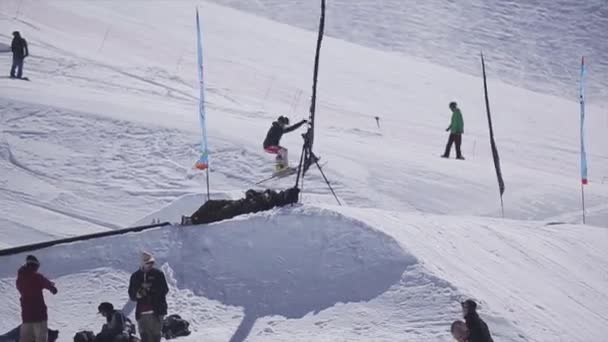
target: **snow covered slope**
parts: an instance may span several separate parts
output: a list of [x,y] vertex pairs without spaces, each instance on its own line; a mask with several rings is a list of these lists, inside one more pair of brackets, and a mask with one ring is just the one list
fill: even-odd
[[[36,2],[11,0],[0,3],[2,33],[20,29],[30,41],[32,56],[25,64],[32,83],[2,79],[2,157],[0,167],[7,176],[0,195],[7,204],[4,231],[31,231],[25,238],[7,237],[4,243],[12,246],[28,239],[45,239],[48,234],[27,218],[40,217],[47,226],[62,228],[51,235],[71,235],[78,231],[108,229],[129,224],[185,194],[202,191],[203,176],[191,170],[198,142],[195,89],[193,2],[183,1],[144,6],[134,2],[113,6],[111,2]],[[489,150],[480,79],[423,62],[346,43],[335,39],[326,39],[321,66],[317,153],[330,163],[327,172],[339,194],[349,205],[452,214],[499,215],[497,192]],[[278,114],[289,114],[294,120],[307,114],[314,34],[203,2],[200,8],[204,19],[210,142],[212,150],[213,188],[217,191],[245,190],[270,172],[272,158],[259,147],[269,124]],[[580,195],[577,142],[578,104],[512,87],[490,79],[490,87],[496,131],[507,188],[505,199],[507,218],[580,222]],[[608,172],[606,121],[598,107],[589,106],[588,115],[588,140],[591,186],[586,188],[590,223],[608,226]],[[455,99],[460,103],[465,115],[464,153],[468,160],[464,163],[438,159],[446,139],[444,129],[450,119],[446,103]],[[305,192],[328,193],[317,173],[312,173]],[[302,141],[298,133],[284,138],[294,160]],[[381,116],[381,129],[375,128],[374,115]],[[2,58],[0,67],[8,68],[9,58]],[[488,55],[489,73],[493,73],[493,59]]]
[[[328,10],[327,35],[382,50],[397,52],[427,60],[475,75],[480,75],[478,56],[480,50],[493,56],[494,76],[514,85],[541,92],[576,99],[578,95],[576,86],[579,76],[577,65],[582,54],[592,64],[588,85],[588,101],[604,105],[603,114],[608,115],[608,48],[605,42],[608,38],[608,3],[604,0],[588,0],[584,1],[556,0],[523,1],[511,0],[475,0],[463,2],[438,0],[417,1],[397,0],[333,0],[327,2]],[[263,0],[252,1],[234,0],[210,0],[216,3],[223,4],[292,25],[316,31],[319,6],[318,1],[303,1]]]
[[[170,311],[180,313],[192,321],[195,333],[184,341],[242,341],[395,341],[450,341],[448,325],[459,316],[459,300],[471,296],[481,300],[481,310],[499,341],[600,341],[606,332],[605,308],[608,304],[605,288],[607,257],[602,248],[608,241],[605,229],[563,225],[554,226],[479,218],[408,214],[363,209],[296,207],[267,212],[207,226],[169,227],[141,233],[49,248],[38,252],[46,273],[58,282],[59,295],[49,298],[51,326],[60,328],[65,342],[78,329],[98,329],[100,323],[94,309],[99,300],[110,300],[130,311],[126,296],[129,273],[136,270],[139,250],[153,250],[171,282]],[[18,324],[18,302],[14,287],[14,270],[23,262],[24,254],[5,258],[0,275],[0,297],[5,304],[0,309],[0,331]],[[463,245],[476,247],[464,250]]]
[[[480,78],[471,75],[414,58],[327,38],[322,49],[316,151],[327,163],[326,172],[348,209],[289,208],[204,227],[158,229],[152,232],[54,247],[37,252],[50,275],[59,282],[61,294],[49,300],[52,326],[60,328],[66,341],[75,330],[99,326],[94,307],[101,300],[126,303],[126,279],[135,266],[138,252],[145,248],[155,252],[172,278],[171,308],[192,320],[197,333],[188,339],[240,340],[263,341],[392,341],[396,340],[448,341],[447,324],[458,317],[458,300],[471,295],[482,302],[482,312],[501,341],[597,341],[607,335],[605,252],[608,221],[608,158],[606,154],[608,119],[600,102],[589,106],[587,135],[590,185],[586,187],[589,226],[544,225],[551,222],[580,223],[580,192],[578,156],[578,103],[554,96],[532,92],[497,81],[502,57],[488,53],[490,99],[506,185],[506,220],[499,220],[498,193],[489,147]],[[295,120],[308,114],[315,33],[201,1],[157,1],[153,2],[4,0],[0,2],[0,41],[8,45],[10,31],[20,30],[29,42],[32,56],[25,61],[30,83],[0,77],[0,248],[162,219],[174,220],[200,206],[205,177],[192,168],[200,138],[196,95],[194,7],[199,4],[203,21],[212,188],[214,197],[236,197],[272,171],[272,157],[260,149],[270,122],[282,113]],[[1,307],[0,329],[11,329],[18,321],[18,305],[13,276],[24,255],[16,255],[0,262]],[[440,159],[449,118],[447,103],[458,100],[465,118],[464,162]],[[333,200],[314,168],[305,180],[305,201],[324,207]],[[297,132],[282,139],[294,162],[302,142]],[[267,184],[278,189],[293,185],[292,178]],[[0,69],[10,67],[10,56],[0,53]]]

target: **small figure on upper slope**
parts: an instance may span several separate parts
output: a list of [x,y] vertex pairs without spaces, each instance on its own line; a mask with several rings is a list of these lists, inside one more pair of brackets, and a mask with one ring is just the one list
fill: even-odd
[[263,143],[263,147],[266,152],[274,154],[277,154],[275,171],[281,171],[285,169],[289,166],[288,161],[288,150],[280,145],[280,139],[284,133],[288,133],[295,130],[307,122],[307,120],[303,120],[289,127],[289,118],[281,115],[277,120],[273,122]]
[[457,159],[465,160],[461,152],[462,135],[464,131],[464,126],[462,113],[458,107],[456,102],[452,102],[448,105],[452,112],[451,122],[450,126],[445,131],[450,131],[450,135],[446,146],[444,154],[441,156],[444,158],[449,158],[450,153],[452,145],[454,142],[456,147]]
[[469,299],[461,303],[464,318],[465,318],[467,329],[469,333],[467,342],[493,342],[489,329],[486,323],[481,319],[476,310],[477,306],[476,302],[471,299]]
[[18,31],[14,31],[13,34],[14,37],[11,44],[11,47],[13,55],[13,60],[10,75],[11,78],[22,78],[23,66],[25,57],[29,57],[29,52],[26,40],[22,37]]

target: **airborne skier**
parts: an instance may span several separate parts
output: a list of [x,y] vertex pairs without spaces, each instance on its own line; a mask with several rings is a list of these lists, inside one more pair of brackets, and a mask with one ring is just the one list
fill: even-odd
[[273,122],[271,127],[269,130],[263,143],[263,147],[266,152],[277,155],[276,160],[275,172],[281,172],[289,167],[288,160],[288,150],[284,147],[280,146],[280,140],[283,134],[291,132],[297,129],[304,124],[307,123],[307,120],[303,120],[289,127],[289,118],[281,115],[277,120]]

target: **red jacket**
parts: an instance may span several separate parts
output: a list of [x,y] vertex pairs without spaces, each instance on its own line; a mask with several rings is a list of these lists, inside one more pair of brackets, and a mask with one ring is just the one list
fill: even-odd
[[30,266],[26,265],[19,268],[18,275],[16,282],[16,286],[21,295],[20,302],[21,302],[22,316],[23,323],[33,323],[45,321],[48,319],[47,312],[47,308],[44,301],[42,290],[46,289],[50,290],[54,288],[54,284],[36,270]]

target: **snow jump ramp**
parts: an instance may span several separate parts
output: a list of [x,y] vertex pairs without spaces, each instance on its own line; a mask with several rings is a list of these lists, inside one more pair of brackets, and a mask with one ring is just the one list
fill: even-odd
[[[142,232],[54,246],[34,252],[43,264],[42,272],[55,280],[110,267],[115,273],[128,274],[136,269],[140,250],[153,251],[158,262],[165,270],[177,289],[188,290],[197,295],[229,305],[243,308],[244,317],[230,341],[245,341],[258,317],[278,315],[288,318],[300,318],[312,312],[316,313],[340,303],[368,301],[382,294],[399,281],[407,268],[417,263],[416,259],[405,252],[393,238],[364,224],[331,211],[315,208],[299,207],[278,209],[208,225],[194,226],[168,226]],[[26,253],[3,257],[0,273],[0,287],[4,289],[0,297],[13,296],[12,286],[17,268],[23,263]],[[18,317],[18,305],[13,304],[14,315]],[[99,285],[99,281],[94,281],[91,286]]]

